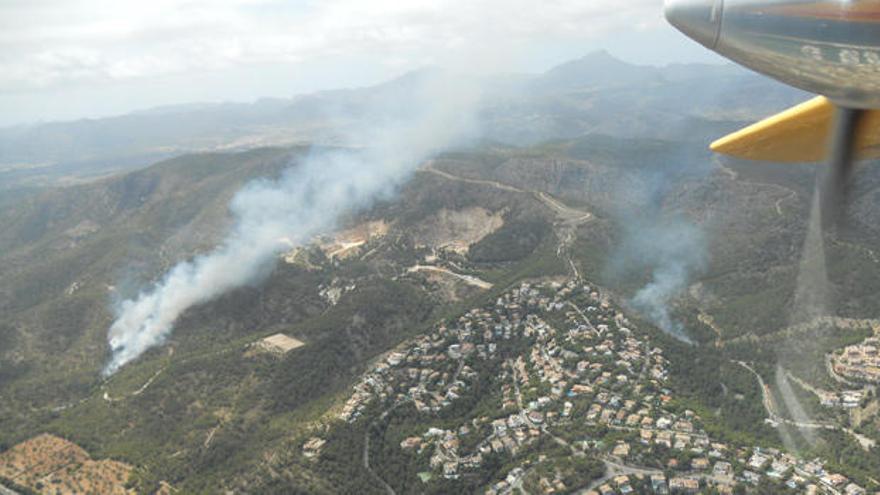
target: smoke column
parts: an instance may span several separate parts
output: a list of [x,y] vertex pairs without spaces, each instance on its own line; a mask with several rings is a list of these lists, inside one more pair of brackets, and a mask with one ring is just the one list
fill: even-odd
[[[702,222],[697,222],[681,211],[692,211],[694,203],[688,196],[688,191],[700,190],[691,184],[700,184],[718,165],[702,152],[691,152],[687,146],[669,144],[656,149],[646,149],[637,145],[621,153],[628,165],[620,170],[610,184],[609,202],[605,207],[620,230],[608,262],[603,271],[603,278],[627,292],[638,287],[629,301],[629,306],[666,333],[684,342],[692,343],[681,322],[674,320],[672,313],[672,304],[689,286],[692,279],[707,268],[709,256],[706,226],[710,221],[705,216]],[[676,136],[684,131],[673,127],[667,130]]]
[[226,239],[210,253],[177,264],[156,283],[133,299],[122,302],[117,309],[117,316],[108,333],[112,356],[103,371],[104,376],[111,375],[152,347],[161,345],[170,334],[178,318],[190,307],[207,302],[229,291],[253,281],[272,268],[279,254],[291,247],[278,240],[284,238],[299,246],[318,234],[332,229],[341,215],[367,207],[376,199],[390,195],[404,182],[422,161],[433,153],[461,142],[475,131],[473,113],[480,95],[475,81],[438,73],[426,73],[416,79],[413,101],[398,105],[394,116],[372,114],[370,125],[348,137],[351,145],[367,145],[355,151],[316,152],[302,163],[287,169],[278,180],[257,180],[247,185],[235,197],[230,206],[234,224]]
[[641,260],[642,268],[651,270],[651,281],[635,293],[631,301],[632,305],[665,332],[687,343],[691,343],[680,322],[675,321],[671,316],[669,306],[671,301],[686,289],[692,276],[704,268],[707,261],[707,251],[705,238],[703,232],[695,226],[679,219],[660,220],[649,226],[643,225],[630,230],[626,244],[627,249],[631,251],[630,256]]
[[623,229],[622,236],[605,270],[604,277],[624,284],[643,279],[645,274],[650,274],[650,280],[634,293],[630,301],[631,306],[663,331],[684,342],[692,343],[680,322],[673,320],[670,306],[673,300],[686,290],[692,278],[705,269],[708,262],[708,247],[705,233],[699,226],[679,217],[665,215],[646,207],[640,217],[631,213],[617,216]]

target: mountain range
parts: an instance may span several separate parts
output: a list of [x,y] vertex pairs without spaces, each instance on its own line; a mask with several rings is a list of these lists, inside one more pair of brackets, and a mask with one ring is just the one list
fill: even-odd
[[[374,117],[376,109],[407,108],[418,79],[424,75],[417,71],[373,87],[322,92],[288,98],[263,99],[255,102],[181,105],[146,110],[115,117],[40,124],[0,129],[0,191],[70,183],[144,166],[164,158],[191,152],[253,149],[257,147],[311,143],[334,144],[351,128]],[[685,134],[701,140],[721,121],[741,122],[780,109],[799,100],[803,94],[731,65],[680,64],[663,67],[635,66],[616,59],[605,52],[597,52],[536,75],[493,76],[482,82],[485,95],[480,121],[485,140],[519,144],[574,137],[590,132],[626,137],[669,138]]]

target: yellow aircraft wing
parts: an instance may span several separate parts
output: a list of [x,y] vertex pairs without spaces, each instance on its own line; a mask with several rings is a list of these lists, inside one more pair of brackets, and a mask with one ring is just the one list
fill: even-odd
[[[710,147],[715,152],[739,158],[777,162],[815,162],[824,160],[828,156],[829,136],[834,116],[834,105],[827,98],[819,96],[724,137],[712,143]],[[856,145],[859,158],[880,158],[880,110],[870,110],[863,118],[857,130]]]

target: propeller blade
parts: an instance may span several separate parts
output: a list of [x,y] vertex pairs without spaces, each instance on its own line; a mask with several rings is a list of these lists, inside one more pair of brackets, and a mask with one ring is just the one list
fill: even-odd
[[867,111],[863,110],[838,106],[832,130],[830,152],[822,192],[822,218],[823,226],[830,227],[837,225],[846,209],[848,203],[849,183],[856,164],[857,156],[856,143],[858,128]]

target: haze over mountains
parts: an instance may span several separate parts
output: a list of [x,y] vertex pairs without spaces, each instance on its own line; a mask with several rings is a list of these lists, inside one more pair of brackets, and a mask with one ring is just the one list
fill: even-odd
[[[414,72],[375,87],[324,92],[285,99],[265,99],[253,103],[197,104],[157,108],[109,118],[59,122],[0,129],[0,190],[56,184],[140,167],[166,157],[196,151],[249,149],[262,146],[310,143],[334,144],[348,127],[375,117],[377,108],[387,113],[389,107],[407,108],[422,73]],[[597,52],[536,75],[495,76],[484,83],[488,97],[480,116],[485,140],[516,144],[528,144],[553,139],[564,139],[592,132],[625,137],[675,138],[687,135],[697,141],[718,132],[719,121],[747,121],[797,101],[803,95],[782,85],[732,66],[687,64],[648,68],[624,63],[603,52]]]

